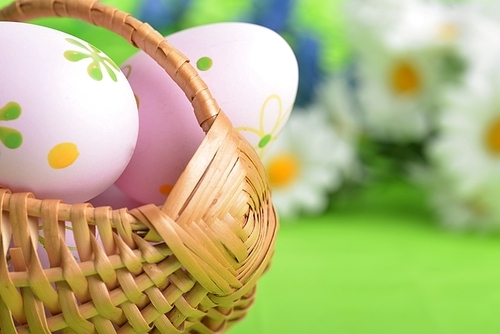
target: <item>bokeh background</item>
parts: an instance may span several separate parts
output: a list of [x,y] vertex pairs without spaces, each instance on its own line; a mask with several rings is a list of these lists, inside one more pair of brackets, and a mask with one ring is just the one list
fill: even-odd
[[[283,132],[263,158],[268,171],[281,221],[276,253],[271,269],[261,280],[255,305],[246,319],[231,330],[232,334],[257,333],[500,333],[500,238],[497,231],[500,226],[500,8],[496,1],[376,0],[103,0],[149,23],[164,35],[191,27],[215,22],[240,21],[256,23],[277,31],[292,46],[298,61],[300,78],[296,104]],[[34,22],[68,32],[97,46],[119,64],[138,51],[112,33],[70,19],[44,19]]]

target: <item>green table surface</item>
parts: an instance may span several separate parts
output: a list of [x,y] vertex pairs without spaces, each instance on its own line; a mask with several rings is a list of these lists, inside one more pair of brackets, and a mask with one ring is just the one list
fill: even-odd
[[265,334],[294,333],[406,333],[454,333],[500,333],[500,240],[498,236],[451,232],[441,227],[426,208],[424,192],[401,183],[370,186],[362,192],[336,202],[327,213],[319,217],[301,218],[295,221],[282,221],[277,243],[276,252],[271,269],[260,281],[255,304],[245,319],[231,329],[230,334],[261,333]]

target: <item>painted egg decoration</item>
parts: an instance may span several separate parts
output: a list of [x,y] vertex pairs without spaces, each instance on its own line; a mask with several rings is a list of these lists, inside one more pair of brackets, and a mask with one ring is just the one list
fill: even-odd
[[[253,24],[232,22],[206,25],[192,28],[169,35],[166,39],[189,58],[232,123],[255,148],[261,157],[280,132],[286,122],[294,104],[298,85],[298,64],[292,49],[280,35],[270,29]],[[138,143],[131,161],[115,184],[125,193],[141,203],[163,204],[175,183],[205,136],[194,117],[191,105],[183,92],[154,60],[143,52],[139,52],[121,66],[129,81],[138,101],[140,124]]]
[[0,103],[0,185],[15,192],[29,191],[39,198],[57,198],[69,203],[83,202],[101,193],[112,185],[123,171],[130,160],[137,141],[138,131],[138,110],[130,84],[118,66],[102,52],[85,41],[57,30],[26,23],[0,22]]

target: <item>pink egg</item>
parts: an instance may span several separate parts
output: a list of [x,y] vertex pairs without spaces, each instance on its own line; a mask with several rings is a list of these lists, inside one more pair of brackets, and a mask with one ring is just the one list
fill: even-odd
[[95,207],[105,206],[109,206],[114,209],[118,209],[125,208],[132,209],[140,206],[145,203],[140,203],[136,201],[124,193],[114,185],[112,186],[99,195],[88,201],[91,204]]
[[[236,127],[249,141],[261,156],[276,138],[285,124],[292,109],[298,87],[298,65],[292,50],[282,37],[270,29],[247,23],[218,23],[184,30],[166,37],[168,41],[188,57],[197,69],[221,107]],[[192,107],[184,94],[157,63],[142,51],[127,61],[122,68],[132,87],[139,105],[139,133],[137,145],[131,160],[116,184],[127,195],[142,203],[163,204],[173,186],[205,136],[193,114]]]

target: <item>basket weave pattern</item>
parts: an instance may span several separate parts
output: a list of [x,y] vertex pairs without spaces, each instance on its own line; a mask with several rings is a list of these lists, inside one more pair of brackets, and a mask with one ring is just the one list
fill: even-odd
[[[0,187],[0,332],[5,333],[160,333],[220,333],[244,317],[254,300],[256,283],[268,266],[273,253],[278,223],[264,169],[259,158],[249,143],[236,131],[186,57],[172,46],[156,31],[128,14],[94,0],[20,0],[0,10],[0,21],[25,21],[41,17],[74,17],[115,32],[150,55],[172,78],[191,101],[197,121],[207,134],[162,207],[149,204],[130,210],[126,208],[94,207],[87,203],[68,205],[56,199],[37,199],[30,193],[14,193]],[[43,231],[50,268],[43,268],[37,250],[39,230]],[[65,241],[65,224],[72,228],[80,261],[75,260]]]

